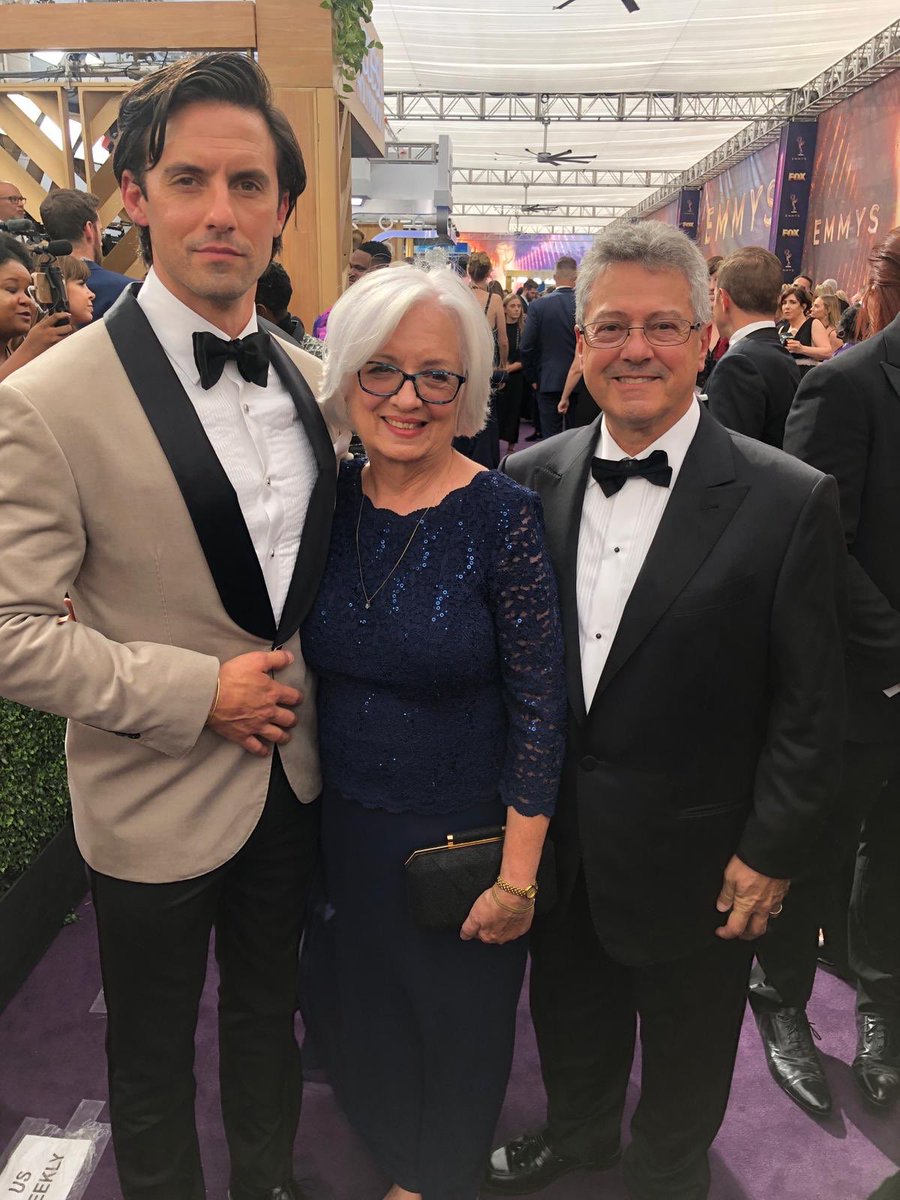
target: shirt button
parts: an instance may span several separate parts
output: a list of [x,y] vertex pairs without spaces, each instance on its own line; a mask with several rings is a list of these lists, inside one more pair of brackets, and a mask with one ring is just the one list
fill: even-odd
[[249,404],[245,403],[242,406],[243,410],[245,413],[249,413],[250,409]]
[[602,633],[598,632],[594,635],[596,640],[598,640],[602,638]]
[[616,546],[615,548],[614,546],[614,553],[619,553],[620,551],[620,547]]
[[267,476],[265,480],[265,482],[267,486],[271,486],[271,477]]
[[270,558],[274,558],[275,556],[275,550],[273,549],[270,553]]

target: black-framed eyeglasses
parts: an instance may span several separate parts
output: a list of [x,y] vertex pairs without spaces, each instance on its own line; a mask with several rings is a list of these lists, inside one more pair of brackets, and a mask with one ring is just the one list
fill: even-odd
[[10,201],[17,204],[25,204],[26,201],[24,196],[18,195],[10,195],[8,196],[0,196],[0,201]]
[[397,395],[406,381],[411,381],[417,396],[424,403],[434,405],[449,404],[454,400],[468,377],[442,369],[432,369],[408,373],[390,364],[374,361],[365,364],[357,373],[360,386],[367,394],[384,397]]
[[664,347],[684,344],[692,333],[702,328],[702,322],[691,322],[686,319],[674,318],[660,318],[641,325],[631,326],[615,321],[600,321],[577,327],[588,345],[595,348],[613,349],[623,346],[632,330],[641,330],[646,341],[654,346]]

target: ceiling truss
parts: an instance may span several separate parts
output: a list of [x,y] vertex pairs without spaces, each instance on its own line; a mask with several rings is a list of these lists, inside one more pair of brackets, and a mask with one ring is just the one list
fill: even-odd
[[[612,220],[623,215],[629,211],[628,206],[559,204],[546,206],[548,219],[577,218],[581,219]],[[533,216],[524,209],[522,204],[463,203],[454,205],[452,214],[454,218],[458,217],[493,216],[498,217],[524,215]]]
[[[529,186],[612,188],[657,188],[678,183],[682,172],[626,168],[589,169],[541,166],[517,168],[462,166],[453,166],[453,182],[460,185],[479,186]],[[388,142],[385,149],[385,158],[390,161],[432,164],[438,162],[438,145],[434,142]]]
[[670,185],[680,179],[680,172],[625,169],[579,169],[529,168],[507,169],[461,167],[454,166],[452,181],[456,184],[475,185],[578,187],[603,188],[656,188]]
[[862,90],[900,67],[900,18],[829,68],[790,94],[786,114],[757,121],[737,134],[681,175],[673,185],[666,185],[637,205],[628,216],[636,217],[654,211],[670,200],[682,187],[699,186],[776,139],[785,120],[812,118]]
[[749,122],[779,113],[783,121],[791,92],[786,90],[767,92],[718,92],[702,93],[641,91],[612,93],[576,93],[460,92],[395,90],[385,92],[385,113],[389,121],[495,121],[507,123],[560,122],[646,122],[650,121]]

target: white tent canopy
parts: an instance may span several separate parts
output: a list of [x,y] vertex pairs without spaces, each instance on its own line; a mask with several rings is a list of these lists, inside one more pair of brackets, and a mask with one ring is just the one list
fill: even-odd
[[[375,0],[373,18],[384,46],[385,89],[402,91],[563,93],[568,92],[775,92],[800,86],[900,17],[899,0],[639,0],[640,11],[629,15],[620,0],[576,0],[563,10],[553,11],[554,0]],[[572,122],[552,120],[548,133],[550,150],[598,155],[589,168],[685,170],[739,131],[745,123],[729,121]],[[392,121],[392,133],[400,142],[433,141],[443,132],[452,138],[454,167],[536,168],[538,164],[524,149],[541,150],[543,131],[540,122],[399,120]],[[528,204],[633,205],[655,189],[533,187],[528,188]],[[454,185],[454,204],[523,203],[522,187]],[[507,219],[487,223],[481,217],[457,221],[461,228],[507,228]]]

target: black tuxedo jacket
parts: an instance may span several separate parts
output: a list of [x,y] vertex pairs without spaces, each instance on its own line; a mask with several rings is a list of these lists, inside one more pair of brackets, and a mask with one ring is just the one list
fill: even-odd
[[887,699],[882,690],[900,683],[900,419],[900,320],[898,316],[885,330],[810,371],[801,384],[785,430],[785,449],[837,479],[844,530],[850,558],[848,569],[850,606],[847,671],[849,708],[848,737],[862,743],[900,740],[900,695]]
[[843,549],[834,481],[766,445],[728,431],[704,413],[624,613],[593,701],[586,710],[582,682],[575,575],[583,497],[600,421],[517,454],[503,464],[510,475],[540,493],[544,505],[547,544],[559,578],[570,706],[567,753],[553,830],[564,900],[582,863],[597,935],[614,957],[633,965],[669,960],[706,945],[724,919],[715,908],[725,866],[734,852],[759,872],[785,879],[796,874],[834,796],[843,730],[843,657],[840,606],[845,593]]
[[800,371],[792,356],[784,349],[774,327],[753,331],[728,350],[715,366],[706,384],[709,411],[726,427],[776,447],[782,448],[785,423],[800,380]]
[[576,344],[575,329],[575,290],[565,287],[537,300],[529,306],[520,351],[526,380],[537,385],[540,392],[562,392],[575,352]]

